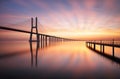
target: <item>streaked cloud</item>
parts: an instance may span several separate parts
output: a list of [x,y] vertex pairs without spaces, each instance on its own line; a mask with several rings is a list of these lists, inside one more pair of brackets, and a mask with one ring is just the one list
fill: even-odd
[[[21,29],[29,30],[28,27],[30,27],[30,22],[26,22],[26,24],[23,23],[22,27],[16,25],[18,24],[15,23],[20,23],[30,19],[31,17],[35,17],[37,16],[39,20],[39,31],[43,33],[52,34],[57,34],[62,36],[62,32],[66,34],[66,36],[72,35],[76,37],[77,34],[79,39],[79,35],[83,34],[83,36],[87,34],[84,34],[88,31],[94,33],[92,34],[99,32],[102,34],[102,32],[107,34],[111,32],[115,32],[118,33],[120,28],[120,7],[119,5],[120,1],[118,0],[9,0],[7,1],[2,1],[0,4],[0,10],[1,8],[0,17],[0,24],[3,25],[7,25],[7,26],[16,28]],[[8,24],[17,24],[13,26],[12,26]],[[75,32],[76,34],[76,35],[74,34]]]

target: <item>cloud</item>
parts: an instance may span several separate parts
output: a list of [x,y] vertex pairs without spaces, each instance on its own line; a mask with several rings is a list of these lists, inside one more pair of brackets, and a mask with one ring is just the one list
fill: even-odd
[[84,1],[86,8],[90,9],[94,8],[97,2],[97,0],[85,0],[85,3]]
[[[58,32],[69,32],[71,33],[76,31],[77,32],[84,32],[89,31],[93,32],[100,31],[98,32],[105,31],[105,29],[111,29],[111,27],[113,31],[116,31],[120,26],[119,27],[120,17],[119,19],[120,15],[118,14],[116,15],[113,9],[117,9],[116,10],[120,7],[118,6],[116,6],[116,0],[69,0],[56,2],[54,3],[49,0],[28,0],[30,1],[24,0],[19,0],[21,1],[15,0],[11,0],[14,2],[9,3],[10,5],[14,4],[13,6],[3,5],[8,7],[8,9],[16,9],[8,12],[5,12],[3,15],[1,12],[0,16],[1,20],[0,19],[0,24],[2,24],[13,23],[21,22],[27,19],[29,19],[29,21],[32,16],[34,17],[38,16],[39,22],[44,26],[39,26],[39,31],[43,33],[47,33],[54,32],[54,34]],[[29,24],[29,25],[23,24],[23,26],[29,26],[30,26],[30,21]],[[27,27],[23,28],[22,26],[23,29],[28,29]],[[19,27],[17,27],[13,26],[16,28],[21,28]],[[97,8],[95,7],[100,6]],[[15,8],[19,7],[18,8],[18,9]]]
[[106,9],[110,10],[115,9],[115,4],[116,0],[104,0],[104,5],[106,8]]
[[17,5],[25,8],[28,9],[32,8],[31,4],[31,0],[12,0],[13,2],[13,3],[17,4]]

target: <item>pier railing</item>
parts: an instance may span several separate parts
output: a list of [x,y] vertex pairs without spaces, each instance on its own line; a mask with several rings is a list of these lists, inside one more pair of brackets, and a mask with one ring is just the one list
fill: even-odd
[[[86,41],[86,46],[94,51],[95,51],[100,54],[105,56],[111,59],[119,61],[120,64],[120,58],[115,56],[115,48],[120,48],[120,41],[117,41],[113,40],[111,41]],[[108,55],[105,51],[106,50],[105,47],[106,46],[112,47],[112,55]],[[100,51],[97,50],[97,45],[101,46],[100,47]]]

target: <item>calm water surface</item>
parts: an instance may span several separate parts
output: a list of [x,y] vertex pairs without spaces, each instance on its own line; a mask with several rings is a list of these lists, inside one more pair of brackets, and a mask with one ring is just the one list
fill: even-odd
[[[15,41],[13,42],[7,41],[3,42],[0,42],[0,75],[1,79],[7,78],[23,79],[44,79],[48,78],[55,79],[61,78],[62,79],[86,79],[84,78],[91,79],[120,79],[120,64],[118,64],[104,57],[99,55],[93,51],[92,51],[85,46],[85,42],[71,42],[55,43],[50,45],[39,47],[37,46],[38,44],[34,42],[35,43],[30,43],[26,41]],[[119,56],[119,49],[116,50],[116,51]],[[107,50],[108,50],[112,48],[107,48]],[[98,47],[97,47],[98,49],[100,48]]]

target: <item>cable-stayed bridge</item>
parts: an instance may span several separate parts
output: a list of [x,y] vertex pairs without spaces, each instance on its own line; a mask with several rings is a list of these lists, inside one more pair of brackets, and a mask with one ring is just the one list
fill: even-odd
[[[29,31],[18,29],[5,26],[0,26],[0,30],[1,29],[12,31],[24,33],[26,33],[30,34],[30,38],[29,41],[35,41],[33,42],[38,41],[42,40],[40,41],[45,40],[47,43],[48,39],[50,41],[66,41],[70,40],[68,41],[73,40],[73,39],[64,38],[59,36],[47,35],[48,34],[39,33],[38,30],[38,21],[36,16],[35,21],[35,23],[33,23],[33,18],[31,18],[31,31]],[[22,24],[28,21],[29,20],[27,20],[23,22],[19,22],[18,24],[10,24],[7,26],[14,26],[12,27],[18,26],[25,27],[26,24],[22,25],[20,24]],[[36,40],[33,40],[33,34],[36,35],[37,39],[36,37]],[[36,31],[35,32],[33,31],[35,28]],[[42,27],[44,26],[40,24]],[[35,25],[34,26],[34,24],[35,24]]]

